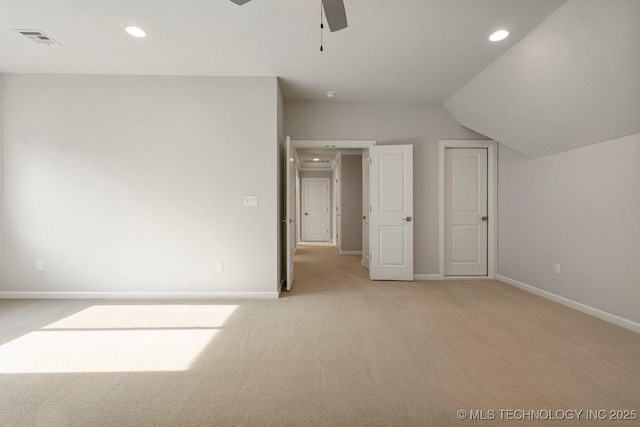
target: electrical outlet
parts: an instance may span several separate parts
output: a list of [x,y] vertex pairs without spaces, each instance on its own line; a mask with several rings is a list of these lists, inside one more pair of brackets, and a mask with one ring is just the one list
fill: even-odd
[[43,272],[43,261],[37,261],[36,264],[36,271],[39,272]]
[[555,263],[554,266],[554,270],[555,274],[560,274],[561,271],[561,267],[559,263]]
[[222,272],[223,270],[223,262],[216,262],[216,271],[218,272]]
[[258,196],[256,195],[245,195],[244,198],[244,206],[257,206],[258,204]]

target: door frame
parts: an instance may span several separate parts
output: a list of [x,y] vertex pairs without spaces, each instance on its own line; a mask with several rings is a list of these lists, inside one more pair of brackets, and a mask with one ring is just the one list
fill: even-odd
[[[495,279],[497,272],[497,200],[497,142],[493,140],[439,140],[439,271],[438,280],[473,279]],[[446,148],[486,148],[488,152],[487,184],[488,198],[488,228],[487,232],[488,248],[488,272],[487,276],[445,276],[445,152]]]

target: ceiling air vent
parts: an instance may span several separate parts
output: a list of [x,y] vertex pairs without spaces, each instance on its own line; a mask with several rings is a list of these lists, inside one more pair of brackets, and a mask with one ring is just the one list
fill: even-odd
[[43,32],[39,30],[14,30],[35,42],[41,44],[51,45],[52,44],[61,44]]
[[328,160],[321,160],[317,161],[309,160],[303,160],[303,163],[320,164],[327,164],[332,162]]

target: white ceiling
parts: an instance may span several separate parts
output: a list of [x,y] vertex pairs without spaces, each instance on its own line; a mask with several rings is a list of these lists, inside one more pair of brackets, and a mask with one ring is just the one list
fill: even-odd
[[[331,169],[334,160],[339,150],[330,148],[319,148],[315,149],[303,148],[297,148],[296,151],[300,167],[304,169]],[[315,162],[312,160],[317,158],[321,162]]]
[[[337,102],[434,103],[444,102],[558,8],[565,0],[345,0],[349,28],[335,33],[324,32],[324,52],[319,51],[320,37],[319,28],[320,0],[255,0],[240,7],[228,0],[0,0],[0,73],[58,73],[247,76],[280,76],[285,99],[291,101],[322,101],[327,90],[337,91]],[[40,29],[60,42],[60,46],[41,46],[16,33],[13,29]],[[149,35],[146,39],[135,39],[123,32],[126,25],[137,25],[147,30]],[[512,35],[503,42],[491,43],[486,38],[498,28],[508,28]]]
[[591,144],[614,139],[640,132],[640,0],[570,0],[516,46],[492,64],[446,102],[445,106],[460,123],[532,157],[546,156]]

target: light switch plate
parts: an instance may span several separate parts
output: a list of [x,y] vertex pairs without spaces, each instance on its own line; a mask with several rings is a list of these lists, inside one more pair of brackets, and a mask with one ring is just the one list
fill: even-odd
[[244,198],[244,206],[257,206],[258,204],[258,196],[256,195],[245,195]]

